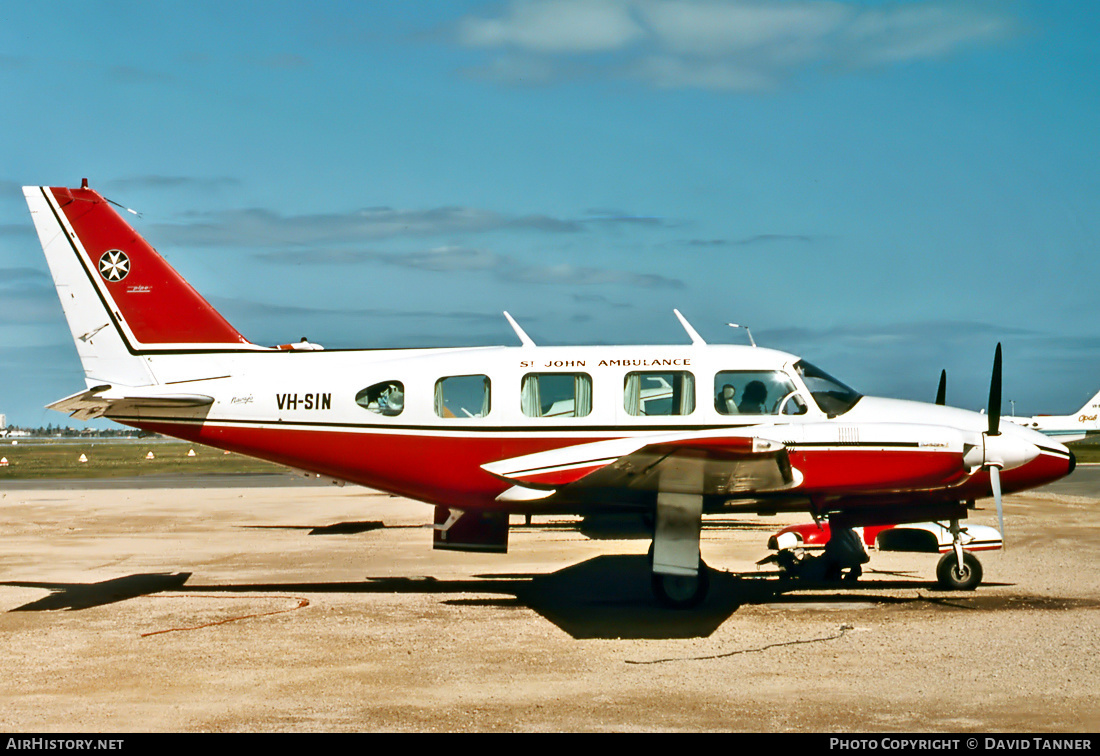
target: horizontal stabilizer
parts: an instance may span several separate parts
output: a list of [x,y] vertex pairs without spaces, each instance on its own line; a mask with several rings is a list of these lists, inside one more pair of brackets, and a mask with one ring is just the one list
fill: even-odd
[[68,413],[76,419],[85,420],[101,417],[114,407],[124,404],[130,409],[146,408],[151,409],[194,408],[213,405],[214,397],[198,394],[170,393],[154,393],[133,387],[115,387],[108,385],[101,385],[69,396],[48,405],[46,408]]

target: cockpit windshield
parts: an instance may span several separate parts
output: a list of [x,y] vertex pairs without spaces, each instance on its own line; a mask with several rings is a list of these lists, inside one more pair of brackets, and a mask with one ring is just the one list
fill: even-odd
[[820,369],[801,359],[793,366],[806,385],[815,401],[823,412],[832,417],[846,413],[861,399],[862,395]]

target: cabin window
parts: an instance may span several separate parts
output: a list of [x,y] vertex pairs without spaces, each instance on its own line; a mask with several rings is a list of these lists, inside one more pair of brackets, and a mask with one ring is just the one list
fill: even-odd
[[521,385],[521,407],[524,415],[528,417],[584,417],[590,414],[592,406],[592,382],[589,375],[582,373],[532,373],[524,376]]
[[490,409],[490,379],[484,375],[466,375],[441,378],[436,382],[434,396],[434,406],[436,415],[442,418],[475,418],[488,416]]
[[395,416],[402,413],[404,406],[404,387],[401,381],[384,381],[375,384],[358,392],[355,398],[356,403],[369,411],[386,416]]
[[693,375],[685,370],[671,372],[633,372],[626,375],[624,389],[624,405],[628,414],[635,416],[666,416],[691,414],[695,407],[695,384]]
[[715,375],[715,409],[721,415],[748,415],[777,414],[800,415],[806,413],[808,406],[789,377],[781,371],[723,371]]

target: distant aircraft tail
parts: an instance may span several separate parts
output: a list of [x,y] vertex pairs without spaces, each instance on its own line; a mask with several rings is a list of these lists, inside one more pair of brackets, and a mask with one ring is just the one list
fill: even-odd
[[23,187],[24,193],[90,387],[106,383],[140,387],[158,383],[147,358],[158,353],[236,349],[256,349],[205,300],[96,192],[88,188],[86,180],[81,188]]
[[1100,392],[1098,392],[1078,411],[1077,415],[1082,416],[1084,415],[1091,416],[1093,421],[1097,428],[1100,428],[1100,422],[1097,422],[1098,416],[1100,416]]

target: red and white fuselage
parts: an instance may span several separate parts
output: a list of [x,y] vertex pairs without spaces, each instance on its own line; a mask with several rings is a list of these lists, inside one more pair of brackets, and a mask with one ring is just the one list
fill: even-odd
[[[705,344],[693,334],[691,345],[543,347],[533,345],[446,349],[348,350],[282,349],[253,345],[237,332],[92,190],[27,187],[25,193],[85,370],[87,389],[51,406],[83,417],[106,416],[118,422],[246,454],[439,505],[481,510],[528,511],[644,502],[647,495],[672,491],[705,497],[708,506],[751,500],[761,507],[856,513],[890,509],[890,522],[929,519],[929,513],[991,495],[988,465],[995,461],[1006,493],[1044,485],[1071,472],[1074,458],[1065,447],[1032,430],[1006,423],[999,436],[988,435],[985,415],[943,406],[861,396],[792,355],[764,348]],[[748,463],[767,457],[768,469]]]

